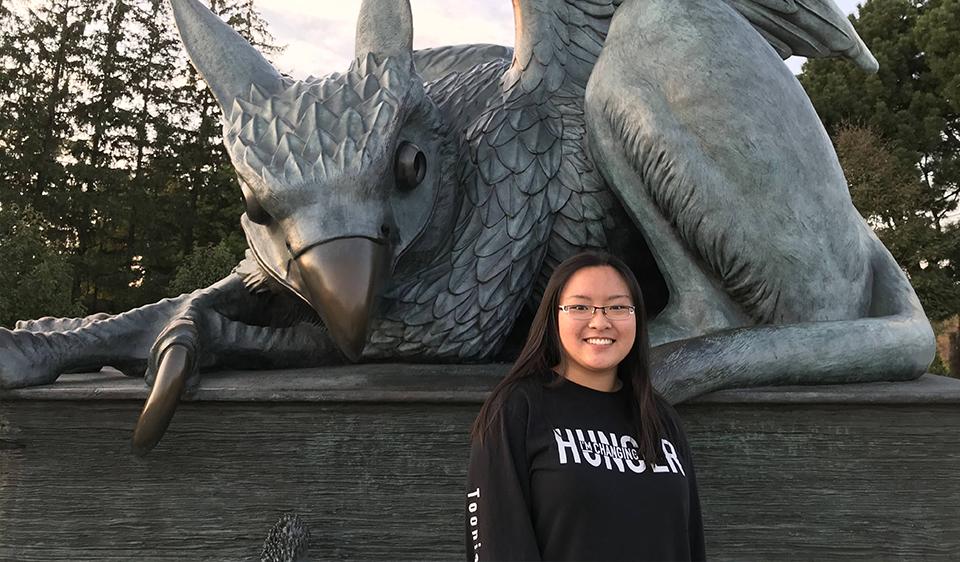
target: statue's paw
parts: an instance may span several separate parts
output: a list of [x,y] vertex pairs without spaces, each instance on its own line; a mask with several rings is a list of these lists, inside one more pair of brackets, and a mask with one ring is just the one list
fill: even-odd
[[19,330],[13,331],[0,327],[0,388],[9,389],[53,383],[59,375],[58,360],[53,348],[47,340],[49,336]]
[[257,317],[263,305],[248,290],[239,276],[232,275],[213,286],[169,301],[170,306],[152,315],[151,334],[156,334],[145,362],[147,366],[144,378],[151,390],[134,431],[132,446],[135,453],[144,455],[157,445],[165,432],[183,395],[197,386],[200,380],[200,370],[230,366],[281,368],[319,363],[322,359],[333,355],[334,349],[325,330],[307,322],[299,321],[283,326],[246,322],[236,318],[270,320],[274,317]]

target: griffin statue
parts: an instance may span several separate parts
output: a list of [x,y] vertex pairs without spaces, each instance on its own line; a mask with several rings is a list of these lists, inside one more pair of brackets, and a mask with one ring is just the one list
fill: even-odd
[[363,0],[356,37],[355,58],[346,72],[298,81],[279,74],[263,56],[196,0],[170,0],[186,51],[223,109],[223,141],[235,166],[247,208],[240,220],[249,243],[248,257],[228,277],[207,288],[120,314],[20,322],[16,331],[0,330],[0,384],[6,388],[52,383],[61,373],[113,366],[154,386],[134,436],[135,447],[147,451],[160,438],[181,394],[197,382],[200,371],[231,367],[304,367],[354,361],[479,362],[509,358],[555,265],[582,249],[605,249],[624,258],[642,281],[648,304],[655,385],[673,403],[717,389],[757,385],[914,379],[924,372],[935,354],[932,329],[905,274],[855,209],[831,143],[803,89],[781,60],[789,55],[846,57],[869,73],[877,63],[833,0],[514,0],[516,46],[471,45],[413,51],[409,0]]

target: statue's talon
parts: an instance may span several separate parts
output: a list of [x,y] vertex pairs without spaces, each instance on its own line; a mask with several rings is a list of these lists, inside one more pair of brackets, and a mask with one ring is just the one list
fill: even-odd
[[190,360],[188,349],[184,345],[174,344],[165,351],[150,394],[139,417],[132,439],[132,449],[135,454],[143,456],[150,452],[158,443],[164,434],[173,416],[185,386]]
[[172,418],[181,397],[188,385],[197,377],[197,349],[198,333],[193,320],[182,318],[170,324],[158,338],[151,351],[148,370],[148,382],[152,378],[152,389],[141,413],[135,428],[131,444],[134,453],[140,456],[146,455],[157,445],[164,434]]

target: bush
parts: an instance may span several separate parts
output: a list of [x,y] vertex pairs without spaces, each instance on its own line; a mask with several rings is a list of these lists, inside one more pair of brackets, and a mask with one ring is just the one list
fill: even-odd
[[43,221],[33,209],[11,206],[0,209],[0,290],[0,325],[11,328],[17,320],[33,319],[45,316],[71,317],[85,315],[84,307],[72,298],[73,269],[66,256],[59,252],[45,241]]
[[226,239],[215,245],[209,245],[195,248],[191,253],[186,256],[176,271],[173,279],[167,287],[167,294],[172,295],[178,295],[206,287],[227,276],[239,262],[243,254],[243,248],[238,249]]

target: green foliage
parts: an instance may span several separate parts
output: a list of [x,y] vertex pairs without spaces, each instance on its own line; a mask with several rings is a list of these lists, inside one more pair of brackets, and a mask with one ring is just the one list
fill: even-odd
[[960,311],[960,225],[957,220],[960,183],[960,59],[956,45],[960,45],[960,0],[870,0],[861,7],[859,17],[851,20],[881,65],[876,75],[865,75],[852,65],[824,59],[807,61],[800,79],[836,145],[850,188],[853,201],[909,276],[929,317],[934,320],[948,317]]
[[956,225],[947,225],[938,231],[931,218],[917,202],[923,200],[926,188],[922,180],[912,167],[893,156],[890,144],[871,129],[858,126],[843,125],[833,134],[837,153],[847,179],[854,203],[874,229],[878,236],[909,275],[929,317],[936,320],[948,317],[960,310],[960,277],[956,276],[957,253],[960,243]]
[[[182,270],[180,262],[197,248],[228,246],[235,256],[243,243],[239,225],[242,206],[234,171],[222,146],[220,110],[182,50],[167,0],[39,0],[15,5],[11,11],[0,1],[0,208],[32,208],[50,249],[65,266],[70,303],[81,302],[90,312],[118,312],[163,298]],[[267,53],[279,51],[251,0],[213,0],[213,8]],[[53,309],[22,314],[35,316]]]
[[930,369],[931,373],[960,378],[960,313],[944,320],[933,322],[933,327],[938,340],[938,355]]
[[70,317],[84,315],[83,307],[71,299],[72,270],[67,260],[47,243],[42,221],[37,213],[29,208],[12,208],[0,208],[0,265],[0,287],[4,288],[0,296],[0,326],[12,327],[18,319],[58,316]]
[[218,244],[199,247],[195,247],[191,253],[184,257],[174,276],[167,290],[168,294],[173,295],[192,292],[194,290],[208,286],[221,279],[231,272],[243,256],[244,246],[237,244],[235,240],[225,239]]
[[927,372],[933,374],[943,376],[953,376],[946,367],[942,359],[938,352]]

